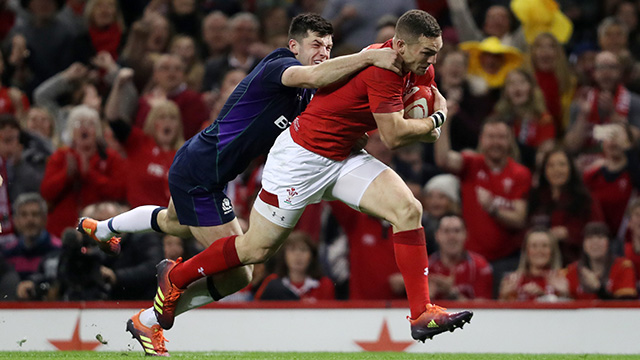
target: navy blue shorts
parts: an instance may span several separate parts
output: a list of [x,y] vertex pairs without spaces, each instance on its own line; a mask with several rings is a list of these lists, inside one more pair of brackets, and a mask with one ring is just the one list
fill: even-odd
[[191,174],[199,170],[191,168],[198,165],[198,161],[186,155],[184,147],[178,151],[175,157],[168,176],[170,192],[180,224],[191,226],[215,226],[227,223],[235,219],[232,203],[225,193],[226,184],[219,186],[204,185],[202,180],[195,179]]

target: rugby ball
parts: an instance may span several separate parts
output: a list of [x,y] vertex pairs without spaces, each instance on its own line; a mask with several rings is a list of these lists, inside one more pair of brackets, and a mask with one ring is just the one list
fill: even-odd
[[434,95],[432,89],[427,86],[420,85],[412,87],[403,97],[404,111],[404,117],[413,119],[422,118],[426,118],[434,112]]

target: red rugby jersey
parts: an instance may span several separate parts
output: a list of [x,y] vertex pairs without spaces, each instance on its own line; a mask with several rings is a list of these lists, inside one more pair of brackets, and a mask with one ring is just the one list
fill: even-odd
[[[486,259],[477,253],[467,252],[466,256],[455,266],[453,270],[444,265],[440,257],[439,251],[429,257],[429,275],[438,274],[450,277],[453,271],[455,278],[454,283],[459,293],[470,299],[476,299],[480,298],[487,299],[492,299],[493,275],[492,269]],[[432,300],[442,299],[436,294],[431,294]]]
[[[622,296],[637,295],[635,273],[633,265],[629,259],[621,257],[615,259],[609,273],[609,277],[605,286],[607,291],[615,297]],[[567,278],[569,282],[569,290],[572,298],[581,300],[598,299],[597,293],[587,292],[580,283],[580,278],[578,268],[578,263],[574,262],[567,267]]]

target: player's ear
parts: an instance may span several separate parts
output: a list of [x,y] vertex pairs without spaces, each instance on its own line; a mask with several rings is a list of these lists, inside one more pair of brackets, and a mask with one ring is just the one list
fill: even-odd
[[289,39],[289,49],[297,56],[299,52],[299,43],[294,39]]
[[406,49],[406,42],[396,36],[393,39],[394,46],[400,55],[404,55],[404,53]]

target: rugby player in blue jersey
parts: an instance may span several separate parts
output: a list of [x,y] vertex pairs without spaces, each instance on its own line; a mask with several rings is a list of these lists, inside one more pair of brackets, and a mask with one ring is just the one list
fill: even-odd
[[[277,137],[306,107],[316,89],[340,81],[362,69],[372,65],[401,74],[402,61],[393,49],[375,49],[329,60],[332,44],[332,25],[317,14],[302,14],[292,20],[289,33],[289,48],[277,49],[262,60],[250,74],[238,84],[213,124],[186,142],[177,153],[169,172],[171,199],[167,208],[150,205],[142,206],[104,221],[81,218],[77,230],[92,237],[114,253],[119,252],[119,239],[115,236],[124,232],[141,232],[153,230],[182,237],[194,237],[206,247],[216,239],[243,233],[234,213],[231,202],[225,193],[226,184],[245,170],[253,159],[268,152]],[[251,266],[245,266],[222,273],[190,286],[181,297],[176,310],[177,314],[221,298],[245,287],[251,279]],[[127,330],[139,341],[147,355],[167,356],[162,328],[169,329],[172,324],[159,325],[153,306],[136,314],[128,321]],[[161,292],[156,297],[156,302],[165,301]],[[155,311],[162,311],[161,307],[155,306]]]

